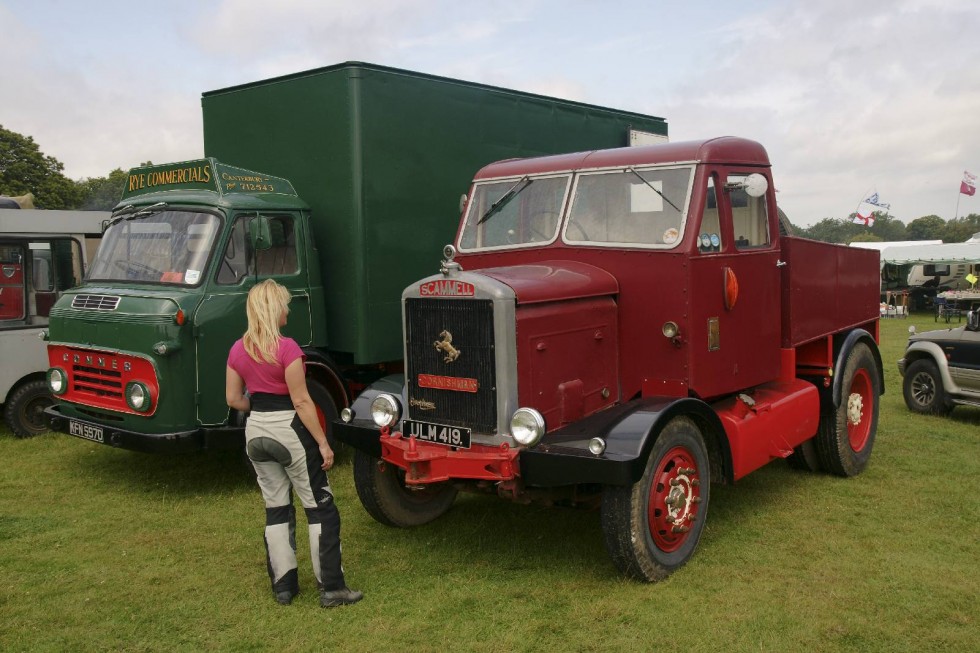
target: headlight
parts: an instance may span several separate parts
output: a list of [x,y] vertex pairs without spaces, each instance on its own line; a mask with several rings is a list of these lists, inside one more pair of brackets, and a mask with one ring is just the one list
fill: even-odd
[[513,415],[511,421],[511,433],[518,443],[528,447],[532,447],[538,443],[545,433],[545,422],[543,416],[537,411],[531,408],[519,408]]
[[371,412],[373,420],[379,427],[392,426],[399,421],[401,413],[401,407],[399,401],[393,396],[386,393],[381,393],[371,402]]
[[139,412],[145,412],[150,409],[151,399],[148,388],[142,383],[135,381],[127,383],[126,390],[126,399],[129,406],[133,409]]
[[67,379],[67,375],[65,371],[59,368],[50,368],[47,374],[47,384],[51,392],[56,395],[61,395],[66,391],[68,386]]

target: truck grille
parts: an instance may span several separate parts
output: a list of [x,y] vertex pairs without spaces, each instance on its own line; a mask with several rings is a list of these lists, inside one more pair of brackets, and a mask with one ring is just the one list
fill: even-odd
[[150,392],[154,407],[146,415],[153,414],[159,393],[159,385],[154,366],[150,360],[118,352],[96,351],[51,344],[48,348],[49,365],[64,370],[68,376],[68,388],[60,395],[62,399],[93,408],[132,413],[136,412],[128,406],[124,394],[129,381],[138,381],[146,385]]
[[71,307],[77,309],[110,311],[115,310],[118,306],[120,298],[116,296],[80,294],[73,297]]
[[[492,300],[409,298],[405,300],[406,326],[407,376],[409,403],[408,412],[412,419],[469,428],[482,433],[494,433],[497,427],[496,413],[497,393],[496,389],[493,305]],[[459,352],[454,358],[452,351]]]

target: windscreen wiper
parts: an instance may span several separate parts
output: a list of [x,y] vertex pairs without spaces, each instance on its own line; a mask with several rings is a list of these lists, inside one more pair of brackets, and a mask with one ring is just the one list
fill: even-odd
[[121,220],[131,220],[139,218],[144,218],[164,210],[168,206],[166,202],[158,202],[158,203],[148,206],[134,212],[135,205],[128,205],[119,210],[114,213],[111,219],[106,226],[106,229]]
[[679,213],[682,211],[659,190],[643,177],[632,167],[627,167],[625,170],[632,173],[651,189]]
[[489,208],[475,224],[481,225],[506,205],[509,201],[533,182],[526,174],[496,201]]

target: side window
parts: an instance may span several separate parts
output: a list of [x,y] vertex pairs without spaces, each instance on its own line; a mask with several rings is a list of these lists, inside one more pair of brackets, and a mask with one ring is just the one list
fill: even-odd
[[293,274],[297,272],[297,261],[295,232],[292,218],[288,216],[268,216],[272,241],[272,247],[255,253],[256,271],[259,276],[272,276]]
[[[759,197],[752,197],[742,188],[735,188],[728,193],[732,209],[733,230],[736,248],[741,249],[767,247],[770,243],[766,195]],[[740,184],[744,183],[748,175],[729,175],[727,181],[729,185]]]
[[708,180],[703,214],[698,239],[699,251],[703,253],[713,253],[721,251],[721,235],[719,214],[716,190],[713,175]]
[[0,326],[24,320],[26,316],[25,305],[25,252],[23,246],[16,244],[0,244]]

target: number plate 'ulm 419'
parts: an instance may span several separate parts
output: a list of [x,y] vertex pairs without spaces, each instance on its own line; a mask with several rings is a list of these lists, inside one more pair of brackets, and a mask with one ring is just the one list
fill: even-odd
[[471,442],[471,433],[470,429],[417,421],[405,420],[403,424],[403,436],[408,437],[413,436],[419,440],[431,442],[459,448],[470,448]]

